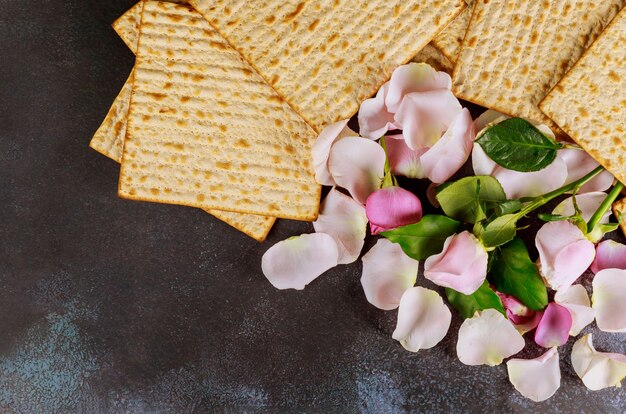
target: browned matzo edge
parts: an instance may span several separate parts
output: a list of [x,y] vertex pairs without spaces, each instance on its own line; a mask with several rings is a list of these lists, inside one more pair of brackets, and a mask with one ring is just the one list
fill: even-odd
[[[247,2],[243,0],[237,0],[226,3],[221,0],[192,0],[191,3],[222,35],[290,105],[299,114],[318,132],[331,123],[352,117],[356,113],[361,102],[373,95],[390,76],[395,68],[410,61],[428,42],[466,7],[465,0],[438,1],[439,9],[446,7],[447,12],[440,16],[437,7],[429,1],[410,0],[391,8],[387,2],[362,2],[363,4],[332,2],[335,6],[354,14],[356,9],[361,19],[368,7],[377,7],[379,21],[394,21],[394,31],[375,23],[369,34],[375,37],[374,33],[389,32],[408,40],[395,39],[379,42],[382,46],[374,53],[361,50],[361,58],[346,63],[346,49],[336,54],[333,50],[326,53],[328,45],[336,41],[340,49],[345,44],[347,49],[350,44],[332,25],[320,21],[319,15],[326,21],[332,17],[328,8],[331,4],[331,0],[322,0],[303,2],[292,0],[278,4],[263,4],[264,11],[257,4],[249,13],[254,13],[254,19],[244,14]],[[275,54],[277,60],[289,51],[278,46],[286,37],[271,37],[272,23],[280,20],[289,22],[289,39],[311,37],[298,35],[305,26],[318,36],[319,43],[297,48],[304,53],[308,46],[313,50],[321,50],[321,56],[315,63],[308,54],[306,65],[295,63],[290,65],[301,73],[293,82],[301,96],[307,96],[302,101],[279,84],[281,74],[288,73],[283,78],[295,78],[296,71],[291,73],[279,61],[272,71],[265,71],[254,57],[244,48],[244,44],[250,44],[262,54]],[[234,38],[245,32],[240,25],[257,23],[254,29],[255,39],[267,39],[268,46],[261,47],[250,39],[245,43]],[[317,85],[311,83],[321,70],[320,65],[329,68],[328,62],[332,61],[335,68],[325,81]],[[399,44],[406,41],[401,53],[391,58],[387,55],[390,44]],[[433,13],[438,17],[418,19],[411,17],[420,7],[428,13]],[[344,80],[346,73],[345,65],[358,72],[351,75],[353,82]],[[405,16],[407,25],[398,27],[399,16]],[[268,9],[279,10],[282,17],[267,13]],[[421,28],[415,21],[427,23],[423,32],[416,34]],[[220,25],[219,17],[234,18]],[[364,39],[359,44],[363,49],[371,43]],[[354,20],[355,27],[361,31],[365,27]],[[316,104],[325,106],[314,111],[312,109]],[[313,13],[303,12],[307,8],[314,8]],[[343,26],[348,19],[343,19],[339,21]],[[371,61],[365,60],[371,54]]]
[[[201,16],[187,7],[157,2],[146,2],[144,7],[128,126],[120,177],[119,195],[123,198],[177,204],[255,214],[268,215],[310,221],[317,217],[321,187],[315,182],[309,149],[316,134],[254,71],[208,24]],[[219,122],[211,121],[214,113],[196,111],[198,101],[201,108],[217,108]],[[156,136],[148,131],[155,128],[163,134]],[[248,87],[244,90],[238,85],[245,81]],[[164,32],[168,32],[167,43],[162,40]],[[258,111],[264,112],[262,119],[255,115]],[[171,145],[175,148],[180,154],[172,154]],[[166,161],[160,154],[171,155]],[[228,73],[223,72],[222,67],[229,67]],[[221,85],[216,93],[215,84]],[[269,127],[273,133],[264,132]],[[223,152],[224,145],[230,149]]]

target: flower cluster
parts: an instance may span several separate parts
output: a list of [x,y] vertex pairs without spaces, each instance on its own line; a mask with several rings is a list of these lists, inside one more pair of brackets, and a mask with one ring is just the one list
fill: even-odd
[[[511,383],[522,395],[535,401],[546,400],[560,388],[559,348],[595,320],[600,331],[626,333],[626,246],[603,238],[618,226],[610,221],[610,207],[624,187],[580,148],[557,141],[549,128],[488,110],[475,121],[452,93],[450,77],[424,64],[410,64],[397,68],[375,97],[362,103],[358,116],[359,134],[349,129],[347,119],[323,130],[313,149],[316,178],[321,184],[333,187],[321,205],[320,217],[314,223],[315,233],[292,237],[271,247],[262,258],[262,270],[270,282],[279,289],[302,289],[334,265],[354,263],[362,252],[369,222],[370,234],[383,236],[362,258],[361,284],[368,302],[384,311],[398,309],[396,328],[391,336],[411,353],[436,346],[446,335],[452,322],[451,306],[464,320],[458,332],[457,356],[464,365],[499,365],[525,348],[524,335],[533,331],[534,343],[548,350],[536,359],[509,359],[506,363]],[[588,388],[595,390],[618,385],[626,375],[626,355],[595,351],[590,333],[575,341],[571,357],[574,370]],[[518,234],[527,228],[518,224],[549,202],[569,194],[552,212],[537,215],[545,223],[534,236],[538,258],[535,262]],[[424,214],[421,198],[399,186],[395,176],[431,180],[429,200],[442,214]],[[424,279],[444,290],[448,305],[438,291],[417,284],[419,261],[423,261]],[[576,281],[589,269],[594,273],[592,302],[585,287]],[[475,175],[448,182],[470,158]]]

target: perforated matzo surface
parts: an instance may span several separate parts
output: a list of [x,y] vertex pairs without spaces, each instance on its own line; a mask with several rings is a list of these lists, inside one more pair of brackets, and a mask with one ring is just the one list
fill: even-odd
[[438,34],[433,39],[432,43],[452,62],[456,62],[459,49],[468,27],[475,0],[467,0],[468,7],[463,10],[453,21]]

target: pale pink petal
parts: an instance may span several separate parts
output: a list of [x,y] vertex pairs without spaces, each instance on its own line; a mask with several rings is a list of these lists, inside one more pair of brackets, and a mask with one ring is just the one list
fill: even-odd
[[475,175],[493,176],[496,170],[496,169],[500,168],[484,151],[480,145],[474,142],[472,152],[472,165]]
[[595,273],[597,273],[602,270],[611,268],[618,269],[626,269],[626,245],[617,242],[612,240],[605,240],[598,244],[596,248],[596,257],[590,269]]
[[[588,222],[607,196],[607,194],[603,192],[591,192],[583,194],[576,195],[576,202],[582,214],[583,219]],[[575,210],[573,197],[569,197],[561,202],[551,213],[564,216],[570,216],[575,214]],[[611,213],[610,208],[602,218],[601,223],[609,223]]]
[[524,348],[525,342],[521,335],[510,322],[498,311],[494,309],[487,309],[476,313],[473,318],[466,319],[462,324],[459,330],[457,346],[457,354],[460,361],[467,365],[488,365],[492,366],[499,365],[505,359],[519,352]]
[[498,123],[509,118],[510,117],[492,109],[488,109],[479,116],[474,122],[475,129],[479,134],[487,127]]
[[385,104],[385,97],[389,89],[389,82],[386,82],[379,90],[375,97],[363,101],[360,107],[358,115],[359,131],[362,136],[367,138],[376,140],[384,136],[387,131],[400,128],[394,119],[394,114],[389,112]]
[[451,288],[467,295],[472,294],[482,285],[486,277],[487,270],[488,254],[477,238],[468,231],[450,236],[446,240],[442,252],[425,260],[424,276],[437,285]]
[[402,139],[388,139],[388,136],[385,142],[387,154],[390,166],[391,172],[396,175],[405,176],[409,178],[426,178],[422,168],[420,157],[429,150],[428,148],[424,148],[417,150],[410,149],[406,144],[402,136]]
[[539,252],[541,273],[551,288],[558,290],[569,286],[588,269],[595,257],[595,249],[593,243],[589,241],[578,227],[567,221],[545,223],[537,233],[535,243]]
[[417,352],[421,349],[428,349],[434,347],[445,337],[451,322],[451,313],[437,292],[421,287],[412,287],[404,292],[400,301],[396,328],[392,335],[393,339],[398,340],[405,349],[412,352]]
[[592,284],[593,289],[592,306],[596,314],[596,321],[600,330],[608,332],[626,332],[626,270],[618,269],[606,269],[597,273],[594,278]]
[[572,318],[572,326],[569,333],[570,336],[577,336],[583,328],[590,324],[595,319],[595,313],[591,306],[590,300],[586,290],[582,285],[576,284],[560,290],[555,293],[554,301],[560,305],[568,309]]
[[409,93],[403,99],[394,117],[396,124],[401,126],[406,143],[410,148],[415,150],[426,147],[432,147],[439,139],[443,132],[447,130],[462,108],[457,98],[448,90],[441,90]]
[[354,199],[363,204],[371,193],[378,189],[384,174],[384,167],[386,158],[384,150],[378,143],[367,139],[355,137],[346,137],[335,143],[331,149],[329,160],[329,169],[337,186],[346,188]]
[[620,387],[622,381],[626,375],[626,355],[614,353],[607,353],[595,351],[592,341],[592,335],[588,334],[576,341],[573,347],[571,357],[572,365],[576,373],[582,380],[586,387],[594,391],[610,387]]
[[452,82],[450,77],[447,73],[434,70],[430,65],[422,63],[411,63],[397,67],[394,71],[389,82],[389,90],[385,100],[386,106],[390,112],[395,113],[398,109],[405,95],[414,92],[422,92],[443,89],[450,90]]
[[568,309],[556,303],[553,302],[548,304],[538,325],[535,334],[535,342],[539,345],[545,348],[549,348],[564,345],[567,341],[569,337],[569,333],[572,327],[572,317]]
[[266,251],[262,258],[262,271],[272,285],[279,289],[294,289],[301,290],[323,273],[338,264],[338,251],[337,244],[331,236],[323,233],[315,233],[313,234],[305,234],[287,239],[276,244]]
[[391,310],[397,308],[404,292],[415,284],[418,270],[419,262],[407,256],[399,245],[386,239],[379,239],[374,247],[362,258],[363,266],[361,282],[367,300],[376,307],[385,310]]
[[409,191],[402,188],[394,186],[380,189],[371,194],[366,201],[365,210],[369,221],[372,234],[376,234],[402,226],[415,223],[420,221],[422,217],[422,206],[418,197]]
[[428,150],[425,154],[421,156],[421,164],[425,176],[435,183],[442,183],[446,181],[460,169],[465,163],[471,153],[475,135],[471,115],[465,107],[458,115],[438,142]]
[[534,359],[510,359],[507,363],[507,369],[510,381],[519,392],[525,397],[533,401],[538,402],[546,400],[552,396],[557,391],[560,386],[561,375],[559,364],[559,357],[557,348],[552,348],[539,357]]
[[[558,156],[565,161],[568,169],[568,175],[565,184],[571,183],[581,178],[599,166],[600,164],[583,150],[571,149],[567,148],[558,151]],[[606,191],[611,187],[614,181],[613,175],[609,172],[605,170],[582,187],[578,192],[580,194],[591,192]]]
[[313,161],[315,168],[315,177],[319,184],[330,186],[334,185],[334,181],[328,169],[328,159],[332,145],[338,140],[347,136],[357,136],[359,135],[346,126],[349,120],[343,120],[328,126],[321,132],[314,144],[312,149]]
[[366,235],[367,223],[367,219],[364,207],[350,197],[333,188],[326,197],[321,205],[320,214],[317,220],[313,224],[316,232],[321,233],[325,233],[333,237],[337,244],[339,253],[338,264],[347,264],[356,261],[360,254],[364,244],[364,239]]

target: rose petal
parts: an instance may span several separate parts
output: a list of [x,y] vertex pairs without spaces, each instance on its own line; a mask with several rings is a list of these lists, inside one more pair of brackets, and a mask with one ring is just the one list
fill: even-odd
[[[605,199],[607,194],[603,192],[592,192],[575,196],[577,204],[582,214],[583,219],[588,222]],[[575,209],[573,201],[574,197],[569,197],[561,202],[551,213],[564,216],[571,216],[575,214]],[[611,213],[610,208],[601,220],[601,223],[608,223],[610,219]]]
[[402,139],[386,139],[385,141],[387,154],[390,166],[391,172],[396,175],[400,175],[412,178],[426,178],[422,168],[420,157],[429,150],[428,148],[424,148],[417,150],[410,149],[406,144],[403,137],[401,135]]
[[396,328],[392,335],[393,339],[398,340],[405,349],[412,352],[417,352],[421,349],[428,349],[434,347],[445,337],[451,322],[451,313],[437,292],[421,287],[412,287],[404,292],[400,301]]
[[442,183],[446,181],[460,169],[465,163],[471,154],[475,133],[473,127],[472,119],[469,111],[465,107],[453,121],[446,132],[437,143],[428,150],[421,158],[421,164],[425,176],[435,183]]
[[338,251],[337,244],[331,236],[323,233],[313,233],[290,238],[279,242],[266,251],[262,258],[262,271],[272,285],[279,289],[294,289],[301,290],[323,273],[338,264]]
[[558,290],[569,286],[588,269],[595,257],[595,249],[593,243],[589,241],[578,227],[567,221],[545,223],[537,233],[535,243],[539,252],[541,272],[551,288]]
[[535,334],[535,342],[542,347],[547,348],[564,345],[567,341],[569,337],[569,333],[572,327],[572,317],[568,309],[556,303],[553,302],[548,304],[538,325]]
[[507,362],[507,369],[510,381],[516,389],[525,397],[537,402],[546,400],[552,396],[557,391],[560,386],[561,375],[559,364],[559,356],[556,348],[552,348],[539,357],[534,359],[512,359]]
[[[584,151],[582,150],[566,148],[558,151],[558,156],[565,161],[568,171],[568,175],[565,184],[571,183],[581,178],[599,166],[600,164]],[[592,192],[606,191],[611,187],[614,181],[614,177],[610,172],[605,170],[587,183],[579,189],[578,194],[582,194]]]
[[487,270],[488,254],[475,236],[467,231],[446,238],[442,252],[425,260],[424,276],[437,285],[451,288],[467,295],[474,293],[483,283],[486,277]]
[[569,333],[570,336],[577,336],[581,330],[593,321],[595,317],[595,312],[591,307],[591,303],[586,290],[582,285],[576,284],[557,291],[554,297],[554,301],[560,305],[568,309],[572,318],[572,326]]
[[326,197],[321,205],[320,214],[317,220],[313,224],[316,232],[331,235],[337,244],[339,254],[338,261],[339,264],[347,264],[356,261],[360,254],[363,247],[367,229],[367,219],[364,207],[350,197],[333,188]]
[[368,220],[369,220],[372,234],[376,234],[399,227],[419,222],[422,217],[422,206],[418,197],[412,193],[400,187],[395,186],[380,189],[371,194],[367,199],[365,208]]
[[428,64],[420,63],[410,63],[402,66],[395,69],[389,82],[389,89],[385,100],[386,106],[390,112],[395,113],[398,109],[405,95],[414,92],[422,92],[442,89],[446,89],[450,90],[452,85],[451,78],[447,73],[437,71]]
[[513,296],[504,294],[499,292],[496,292],[501,300],[506,311],[507,317],[514,325],[518,332],[523,335],[528,332],[536,328],[544,312],[535,312],[527,307]]
[[376,140],[385,135],[388,130],[398,129],[399,125],[395,122],[393,113],[389,112],[385,104],[385,97],[389,89],[389,82],[386,82],[379,90],[374,98],[367,99],[361,104],[358,115],[359,131],[362,136],[367,138]]
[[334,144],[331,149],[329,160],[329,169],[336,184],[348,190],[354,199],[363,204],[371,193],[378,189],[384,174],[384,167],[386,158],[385,153],[381,146],[375,142],[367,139],[354,137],[348,137],[342,139]]
[[591,266],[591,269],[595,274],[602,270],[611,268],[622,269],[626,269],[626,245],[617,242],[612,240],[605,240],[598,244],[596,248],[596,256],[594,261]]
[[338,140],[347,136],[357,136],[359,135],[346,126],[349,120],[343,120],[328,126],[321,132],[314,144],[312,150],[313,160],[315,168],[315,177],[318,183],[329,186],[334,185],[334,181],[328,169],[328,159],[332,145]]
[[588,334],[576,341],[573,347],[571,357],[572,365],[576,373],[582,380],[586,387],[593,391],[611,387],[619,387],[623,378],[626,376],[626,356],[621,354],[599,352],[595,350],[592,341],[592,335]]
[[606,269],[597,273],[594,278],[592,284],[593,289],[592,306],[595,311],[597,324],[600,330],[608,332],[626,332],[626,270],[618,269]]
[[457,346],[457,354],[460,361],[467,365],[488,365],[492,366],[499,365],[503,359],[516,354],[524,348],[525,343],[523,338],[509,321],[499,311],[492,309],[486,309],[476,314],[473,318],[467,319],[463,322],[459,330]]
[[447,130],[462,108],[457,98],[448,90],[441,90],[409,93],[403,99],[394,117],[396,124],[400,125],[403,130],[403,135],[408,147],[415,150],[426,147],[430,147],[438,141],[442,133]]
[[488,109],[479,116],[474,122],[475,130],[479,133],[488,126],[490,126],[498,123],[509,118],[508,116],[492,109]]
[[397,308],[404,292],[415,284],[418,270],[419,262],[407,256],[399,245],[386,239],[379,239],[375,246],[362,258],[363,268],[361,279],[361,283],[367,299],[372,305],[384,310],[391,310]]

